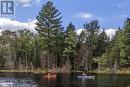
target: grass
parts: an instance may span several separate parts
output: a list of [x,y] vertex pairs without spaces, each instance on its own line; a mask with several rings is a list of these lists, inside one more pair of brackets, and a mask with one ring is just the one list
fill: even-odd
[[0,72],[19,72],[17,73],[24,72],[37,73],[46,73],[46,70],[37,69],[33,70],[0,70]]
[[[46,69],[40,69],[28,70],[25,69],[21,70],[0,70],[0,72],[19,72],[17,73],[24,72],[28,72],[37,74],[40,73],[46,73],[47,71]],[[114,73],[112,71],[108,69],[103,69],[105,70],[96,70],[86,71],[86,73],[94,73],[105,74],[109,74]],[[130,74],[130,68],[123,68],[120,70],[116,70],[118,71],[114,74]],[[52,69],[48,70],[50,72],[63,73],[70,73],[70,71],[66,71],[58,69]],[[71,71],[74,72],[83,72],[81,71]]]
[[37,74],[40,73],[52,72],[57,73],[70,73],[70,71],[64,70],[59,68],[57,69],[49,69],[47,72],[47,69],[40,69],[28,70],[24,69],[18,70],[19,69],[11,70],[0,70],[0,72],[19,72],[17,73],[24,72],[28,72]]
[[114,72],[111,70],[107,68],[108,69],[100,70],[95,70],[89,71],[89,73],[93,73],[106,74],[113,74],[111,73],[120,74],[130,74],[130,68],[123,68],[120,70],[116,70],[118,71]]

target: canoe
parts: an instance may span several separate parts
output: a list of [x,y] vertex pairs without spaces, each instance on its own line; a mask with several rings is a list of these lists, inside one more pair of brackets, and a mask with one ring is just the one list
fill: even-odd
[[97,77],[93,76],[81,75],[82,76],[78,76],[78,78],[87,79],[95,79]]
[[51,74],[53,75],[45,75],[44,78],[47,79],[55,79],[56,78],[56,74]]

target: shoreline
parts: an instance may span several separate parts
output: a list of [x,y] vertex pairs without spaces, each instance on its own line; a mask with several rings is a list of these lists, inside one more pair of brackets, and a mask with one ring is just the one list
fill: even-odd
[[1,72],[6,73],[35,73],[33,74],[38,73],[40,74],[41,73],[46,73],[46,71],[44,70],[0,70],[0,73],[3,73]]
[[88,73],[92,73],[101,74],[130,74],[130,68],[123,68],[120,70],[116,70],[118,71],[114,72],[111,70],[105,69],[107,70],[94,70],[88,71]]
[[[47,71],[43,69],[36,69],[34,70],[0,70],[0,73],[30,73],[39,74],[43,74],[47,73]],[[117,72],[114,72],[106,70],[97,70],[85,71],[85,73],[89,73],[102,74],[130,74],[130,69],[124,69],[120,70],[117,70]],[[56,71],[58,72],[49,70],[49,72],[62,73],[82,73],[82,71],[64,71],[60,70],[62,71]]]

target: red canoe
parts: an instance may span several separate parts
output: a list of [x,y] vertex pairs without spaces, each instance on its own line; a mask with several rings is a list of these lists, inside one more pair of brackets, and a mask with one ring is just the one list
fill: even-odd
[[56,78],[56,74],[48,74],[43,77],[46,79],[55,79]]

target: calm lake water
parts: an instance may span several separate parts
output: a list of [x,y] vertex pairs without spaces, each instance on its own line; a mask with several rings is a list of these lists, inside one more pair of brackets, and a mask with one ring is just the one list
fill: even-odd
[[77,78],[78,75],[82,75],[80,73],[76,74],[78,73],[70,74],[57,74],[57,79],[47,80],[42,77],[45,75],[41,74],[25,73],[0,73],[0,87],[126,87],[130,86],[130,75],[118,75],[102,74],[91,74],[96,76],[96,79],[85,79]]

